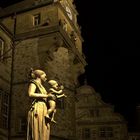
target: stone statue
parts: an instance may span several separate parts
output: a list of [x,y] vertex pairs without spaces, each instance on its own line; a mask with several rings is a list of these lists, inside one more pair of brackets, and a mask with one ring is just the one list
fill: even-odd
[[31,105],[30,109],[28,113],[28,117],[27,132],[27,140],[49,140],[50,138],[50,122],[52,122],[56,123],[56,121],[54,119],[54,115],[56,111],[56,100],[57,98],[66,97],[66,96],[63,92],[64,87],[61,85],[60,87],[59,84],[54,80],[49,80],[48,83],[51,87],[49,89],[49,93],[48,93],[43,85],[44,81],[45,83],[47,79],[46,73],[44,71],[40,70],[35,70],[31,69],[30,76],[31,78],[28,89],[28,94],[29,96],[33,101]]
[[30,80],[28,91],[28,94],[31,99],[34,99],[34,101],[33,101],[30,109],[28,113],[28,117],[27,132],[27,140],[49,140],[50,134],[50,124],[46,121],[45,117],[47,114],[47,108],[46,101],[47,97],[49,97],[46,90],[43,85],[43,81],[44,83],[47,79],[47,77],[44,71],[40,70],[31,70],[30,77],[31,75],[32,80]]
[[48,98],[49,108],[47,112],[48,112],[46,116],[47,119],[52,121],[52,122],[56,123],[56,121],[54,119],[54,115],[56,112],[56,99],[58,98],[67,97],[63,92],[64,87],[61,85],[60,87],[59,84],[58,85],[57,81],[53,80],[49,80],[48,82],[51,87],[49,90],[49,97]]

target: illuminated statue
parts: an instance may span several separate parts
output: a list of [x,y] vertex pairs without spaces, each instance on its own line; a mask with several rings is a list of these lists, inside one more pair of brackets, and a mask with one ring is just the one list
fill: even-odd
[[31,69],[30,76],[31,78],[28,89],[28,94],[31,99],[33,99],[33,100],[32,104],[28,113],[28,117],[27,134],[27,140],[49,140],[50,136],[50,122],[56,122],[54,119],[54,115],[56,111],[56,99],[59,98],[63,97],[67,97],[63,92],[64,87],[61,85],[60,87],[59,84],[54,80],[49,80],[48,83],[51,87],[49,89],[49,93],[48,93],[43,85],[43,84],[47,79],[46,73],[44,71],[40,70],[35,70]]
[[28,94],[31,99],[35,99],[34,100],[30,109],[28,113],[28,117],[27,134],[27,140],[49,140],[50,134],[50,124],[46,121],[45,117],[47,114],[47,109],[46,100],[49,95],[48,95],[46,90],[43,85],[43,81],[44,83],[47,79],[47,77],[44,71],[40,70],[31,70],[30,77],[31,75],[32,80],[30,82],[28,90]]
[[61,85],[60,87],[59,84],[54,80],[49,80],[48,82],[51,87],[49,90],[49,94],[50,96],[48,98],[49,108],[47,112],[46,118],[49,120],[49,118],[52,122],[56,123],[56,121],[54,119],[54,115],[56,112],[56,99],[58,98],[67,97],[63,92],[64,87]]

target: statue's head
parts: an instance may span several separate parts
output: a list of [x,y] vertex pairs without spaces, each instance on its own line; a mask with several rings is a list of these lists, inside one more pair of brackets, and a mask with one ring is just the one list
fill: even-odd
[[50,86],[58,85],[57,81],[53,80],[50,80],[49,79],[48,84],[52,85]]
[[59,85],[57,81],[53,80],[49,80],[48,83],[50,85],[54,88],[57,89],[64,89],[63,85]]
[[43,81],[46,81],[47,79],[46,73],[42,70],[36,69],[38,70],[33,70],[31,67],[30,75],[32,79],[36,79],[39,78]]

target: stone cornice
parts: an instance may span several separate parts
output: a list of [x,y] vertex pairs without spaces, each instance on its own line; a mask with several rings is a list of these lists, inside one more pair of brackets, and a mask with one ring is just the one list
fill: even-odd
[[59,29],[58,25],[54,25],[54,26],[47,27],[45,26],[33,28],[32,31],[27,32],[19,34],[16,34],[16,36],[15,39],[16,37],[15,41],[18,41],[31,38],[37,37],[50,34],[52,33],[56,33],[60,30]]
[[60,33],[64,40],[67,45],[68,47],[69,45],[69,49],[71,49],[76,55],[80,63],[81,62],[84,66],[88,64],[86,62],[85,60],[81,54],[79,52],[72,41],[71,40],[66,32],[58,25],[53,25],[55,26],[46,27],[48,26],[39,27],[34,29],[34,30],[27,32],[19,34],[16,34],[16,40],[14,41],[18,41],[31,38],[42,36],[51,34],[52,33],[58,33],[56,34]]

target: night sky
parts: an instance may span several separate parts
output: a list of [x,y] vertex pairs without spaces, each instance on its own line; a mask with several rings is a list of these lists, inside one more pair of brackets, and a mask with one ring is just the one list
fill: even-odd
[[[123,115],[128,122],[130,129],[132,129],[135,123],[136,111],[135,112],[136,107],[140,102],[139,82],[140,76],[140,72],[139,63],[140,53],[139,49],[140,45],[140,33],[139,10],[139,4],[134,2],[110,1],[106,1],[92,0],[88,1],[82,0],[75,0],[76,7],[79,14],[78,18],[78,22],[82,29],[82,35],[84,39],[83,47],[83,51],[86,57],[86,60],[88,64],[86,67],[86,71],[85,75],[81,76],[81,80],[83,77],[87,77],[88,84],[94,87],[95,90],[100,93],[104,102],[114,105],[115,111]],[[20,0],[0,0],[0,4],[3,6],[19,1]]]

